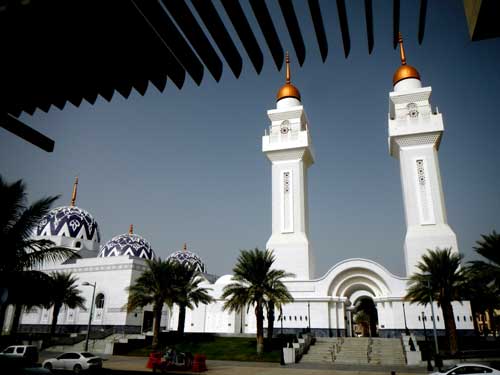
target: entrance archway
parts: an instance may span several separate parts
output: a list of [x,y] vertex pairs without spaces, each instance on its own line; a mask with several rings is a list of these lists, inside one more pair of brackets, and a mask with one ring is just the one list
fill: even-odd
[[367,337],[374,337],[378,336],[377,328],[378,324],[378,314],[377,309],[374,302],[372,298],[365,296],[358,299],[354,306],[353,313],[354,332],[356,336]]

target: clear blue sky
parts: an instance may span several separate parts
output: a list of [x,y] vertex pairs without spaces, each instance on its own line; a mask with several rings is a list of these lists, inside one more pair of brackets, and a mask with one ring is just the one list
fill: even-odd
[[[56,140],[55,151],[49,155],[0,128],[0,173],[9,181],[25,179],[31,201],[46,195],[62,194],[58,205],[69,204],[74,175],[81,177],[77,205],[89,211],[99,223],[103,243],[115,235],[126,232],[132,222],[136,231],[150,241],[157,255],[163,257],[180,248],[184,242],[202,257],[210,273],[230,273],[241,248],[265,247],[271,228],[270,165],[261,151],[261,137],[269,123],[265,112],[275,107],[275,94],[283,82],[283,72],[277,71],[259,28],[254,27],[265,57],[264,71],[257,76],[243,48],[244,70],[237,80],[226,65],[221,82],[217,84],[207,71],[199,88],[189,78],[181,91],[169,82],[163,94],[150,85],[144,98],[134,92],[127,101],[117,93],[109,104],[100,97],[93,106],[85,102],[77,109],[69,103],[62,111],[52,107],[48,114],[38,111],[32,116],[22,115],[21,120]],[[304,66],[299,68],[277,4],[268,2],[285,49],[291,50],[293,82],[299,89],[309,118],[316,158],[309,175],[311,239],[316,257],[317,275],[322,275],[337,262],[350,257],[365,257],[379,262],[396,274],[403,274],[403,242],[405,230],[398,162],[389,156],[387,148],[388,95],[392,88],[392,76],[399,64],[398,52],[392,49],[392,2],[374,2],[375,49],[371,56],[367,54],[363,1],[347,3],[352,47],[349,59],[344,59],[335,2],[320,1],[330,48],[328,59],[322,64],[306,1],[294,2],[305,41],[307,54]],[[460,251],[470,260],[473,256],[472,247],[481,234],[500,229],[500,122],[498,112],[500,101],[500,39],[470,43],[461,0],[429,1],[425,40],[420,47],[417,42],[418,1],[403,1],[401,11],[401,30],[404,35],[408,62],[420,71],[423,85],[433,87],[431,101],[443,113],[445,132],[440,151],[440,163],[449,222],[458,236]],[[247,3],[241,1],[249,20],[257,25]],[[228,23],[234,41],[240,46],[236,33]]]

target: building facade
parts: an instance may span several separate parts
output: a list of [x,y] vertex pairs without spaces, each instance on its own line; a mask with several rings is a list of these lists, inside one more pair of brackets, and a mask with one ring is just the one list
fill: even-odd
[[[276,259],[275,267],[295,274],[284,282],[295,301],[284,306],[282,316],[277,316],[274,325],[277,332],[295,332],[309,329],[319,336],[353,336],[359,333],[354,326],[355,314],[362,309],[370,314],[375,334],[384,337],[397,337],[407,328],[418,334],[432,328],[431,306],[405,303],[408,278],[427,249],[449,248],[458,253],[456,235],[448,224],[438,160],[438,153],[444,130],[442,117],[430,104],[431,87],[422,87],[420,76],[416,69],[406,64],[403,46],[400,39],[401,63],[393,78],[393,91],[389,94],[388,139],[390,155],[399,160],[407,231],[403,248],[407,275],[397,277],[381,265],[368,259],[348,259],[335,264],[323,277],[314,274],[314,255],[309,235],[308,186],[308,169],[315,161],[309,122],[298,90],[291,82],[288,54],[286,58],[286,82],[278,91],[276,107],[267,112],[270,124],[262,139],[262,151],[271,163],[272,185],[272,231],[266,247],[274,252]],[[59,245],[64,245],[79,251],[83,258],[45,266],[44,271],[72,272],[80,281],[96,285],[95,312],[92,325],[120,332],[140,333],[152,328],[151,308],[127,313],[125,307],[128,296],[127,289],[146,267],[145,260],[156,256],[149,243],[130,229],[129,233],[117,236],[101,247],[97,224],[89,213],[74,206],[76,195],[76,184],[71,206],[55,209],[39,224],[37,238],[49,238]],[[207,332],[233,334],[256,332],[256,322],[253,312],[224,312],[223,287],[232,282],[231,274],[218,277],[208,274],[201,259],[186,247],[170,256],[178,261],[196,265],[205,279],[202,285],[210,289],[215,302],[187,311],[185,332]],[[57,323],[62,330],[75,332],[87,326],[89,310],[62,310]],[[33,309],[22,314],[22,330],[42,330],[50,324],[51,310]],[[453,303],[458,334],[467,334],[473,331],[473,319],[468,301]],[[171,311],[165,307],[161,325],[164,330],[177,329],[178,310],[175,306]],[[444,323],[441,309],[435,304],[437,332],[444,332]],[[92,287],[81,287],[87,301],[91,300]]]

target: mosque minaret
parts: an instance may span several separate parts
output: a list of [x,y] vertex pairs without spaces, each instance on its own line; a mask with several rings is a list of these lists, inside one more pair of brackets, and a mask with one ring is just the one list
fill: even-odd
[[309,166],[314,163],[314,155],[307,117],[302,105],[299,91],[290,81],[290,64],[287,52],[286,59],[286,82],[280,89],[277,95],[276,109],[272,109],[267,112],[271,125],[262,139],[262,149],[272,164],[272,234],[265,247],[273,251],[276,258],[275,267],[295,274],[297,279],[309,280],[314,277],[314,259],[309,239],[308,188],[307,174]]
[[407,231],[404,243],[406,273],[407,277],[417,271],[416,266],[428,249],[434,250],[438,247],[442,249],[451,247],[453,252],[458,252],[456,235],[447,223],[447,218],[438,159],[438,152],[444,129],[442,116],[437,110],[433,112],[429,100],[432,91],[432,87],[422,87],[419,74],[416,69],[407,64],[401,34],[399,40],[401,59],[401,65],[395,73],[393,79],[394,91],[389,94],[389,114],[388,123],[390,155],[399,160]]

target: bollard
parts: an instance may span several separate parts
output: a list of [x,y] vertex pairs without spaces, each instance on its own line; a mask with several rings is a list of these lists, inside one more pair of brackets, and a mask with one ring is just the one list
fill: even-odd
[[161,364],[162,357],[162,353],[160,352],[151,352],[148,359],[146,366],[147,368],[152,369],[156,367],[157,365]]

